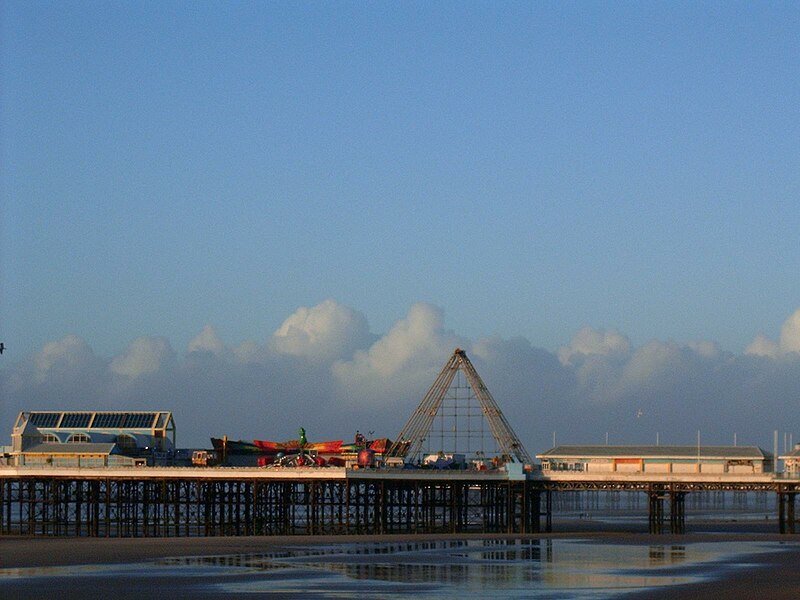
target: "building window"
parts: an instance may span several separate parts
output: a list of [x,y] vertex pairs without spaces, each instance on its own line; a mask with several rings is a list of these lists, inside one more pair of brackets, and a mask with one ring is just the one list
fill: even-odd
[[60,439],[54,434],[50,433],[44,433],[46,434],[42,434],[42,442],[45,443],[60,443]]
[[70,443],[87,443],[92,442],[88,434],[82,433],[75,433],[70,436],[67,441]]

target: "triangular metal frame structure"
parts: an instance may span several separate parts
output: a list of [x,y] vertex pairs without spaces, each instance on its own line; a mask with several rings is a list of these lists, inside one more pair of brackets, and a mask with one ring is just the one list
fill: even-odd
[[420,452],[424,442],[430,433],[435,419],[441,408],[444,399],[457,373],[461,370],[480,405],[483,417],[488,424],[500,452],[506,461],[530,464],[534,461],[520,441],[467,356],[464,350],[457,348],[444,366],[433,384],[388,451],[387,456],[404,457],[416,457]]

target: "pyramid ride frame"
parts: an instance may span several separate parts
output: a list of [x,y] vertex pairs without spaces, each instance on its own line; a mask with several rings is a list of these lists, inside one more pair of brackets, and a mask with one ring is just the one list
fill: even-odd
[[522,444],[464,351],[457,347],[442,369],[433,384],[388,451],[386,456],[403,457],[416,457],[421,451],[424,443],[431,433],[436,416],[440,413],[445,398],[457,373],[462,372],[479,405],[484,419],[488,424],[502,458],[506,461],[530,464],[534,461]]

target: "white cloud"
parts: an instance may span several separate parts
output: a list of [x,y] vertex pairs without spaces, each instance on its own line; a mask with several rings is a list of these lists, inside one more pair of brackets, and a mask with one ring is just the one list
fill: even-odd
[[758,334],[745,350],[746,354],[775,358],[781,355],[800,352],[800,307],[796,311],[785,320],[781,328],[780,337],[778,342],[771,340],[762,333]]
[[682,362],[683,358],[680,347],[672,342],[666,342],[652,341],[637,349],[630,358],[625,365],[620,382],[622,386],[628,389],[632,388],[640,389],[649,382],[660,379],[663,375],[671,370],[678,369]]
[[305,357],[313,361],[326,362],[351,357],[355,351],[366,346],[371,340],[367,321],[363,314],[330,299],[310,308],[302,307],[284,321],[278,330],[273,334],[270,345],[274,352]]
[[780,345],[781,351],[785,353],[792,352],[800,352],[800,309],[798,309],[785,321],[781,329],[780,338]]
[[40,352],[33,356],[34,372],[35,380],[40,383],[55,375],[70,373],[82,370],[86,366],[95,362],[96,358],[92,350],[83,339],[75,335],[70,335],[59,340],[47,343]]
[[562,364],[570,364],[577,358],[581,358],[592,355],[613,355],[624,356],[630,354],[631,346],[628,338],[614,330],[597,330],[590,327],[584,327],[575,334],[569,345],[559,349],[558,354]]
[[110,368],[113,373],[133,378],[160,371],[164,366],[174,361],[174,353],[168,341],[162,337],[147,336],[137,338],[130,344],[125,353],[114,358],[111,362]]
[[407,316],[393,325],[390,331],[373,344],[367,351],[357,351],[352,360],[336,362],[333,366],[333,373],[344,397],[361,401],[374,402],[391,398],[392,394],[400,393],[401,388],[413,381],[412,389],[417,390],[421,381],[431,385],[430,375],[431,369],[438,370],[457,346],[464,342],[443,328],[443,313],[440,308],[424,303],[419,303],[412,306]]
[[96,406],[103,395],[108,383],[108,361],[96,356],[85,340],[76,335],[70,335],[58,340],[46,343],[40,351],[15,364],[0,368],[0,420],[7,422],[20,410],[76,409],[81,407]]
[[442,309],[426,304],[416,304],[382,336],[372,336],[361,313],[329,300],[315,307],[298,309],[264,345],[246,341],[227,350],[211,327],[206,327],[188,344],[188,352],[178,359],[165,338],[145,337],[134,340],[123,354],[111,360],[97,357],[87,343],[76,335],[46,344],[41,351],[16,364],[4,363],[0,371],[0,416],[8,423],[18,411],[43,408],[86,409],[173,409],[181,432],[180,445],[208,444],[208,436],[225,434],[240,439],[289,438],[301,424],[317,439],[346,437],[352,429],[375,429],[378,435],[396,436],[456,346],[465,348],[493,395],[530,451],[544,450],[556,429],[563,443],[599,442],[605,431],[622,444],[653,441],[658,430],[664,443],[690,443],[699,428],[708,442],[728,443],[736,430],[740,440],[769,445],[773,429],[780,427],[800,395],[800,356],[797,352],[800,310],[784,322],[780,343],[759,335],[744,354],[723,353],[713,341],[682,343],[654,341],[636,348],[622,332],[585,329],[578,331],[568,345],[556,353],[534,346],[526,338],[485,338],[473,342],[445,329]]
[[749,355],[762,356],[774,358],[780,355],[781,352],[779,344],[771,340],[763,334],[758,334],[750,344],[746,348],[745,353]]
[[210,325],[206,325],[201,332],[190,341],[187,348],[187,352],[209,352],[215,355],[221,355],[225,348],[223,343],[218,336],[214,328]]

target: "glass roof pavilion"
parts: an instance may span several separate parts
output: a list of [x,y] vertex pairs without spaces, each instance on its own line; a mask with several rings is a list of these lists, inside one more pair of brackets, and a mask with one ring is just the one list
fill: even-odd
[[170,438],[173,449],[175,445],[175,423],[171,412],[167,411],[23,411],[18,414],[14,427],[14,433],[20,433],[29,426],[35,427],[41,435],[50,434],[51,438],[66,441],[78,440],[77,434],[87,434],[92,441],[110,435],[118,436],[127,435],[136,438],[146,437],[152,440],[154,446],[164,447]]

